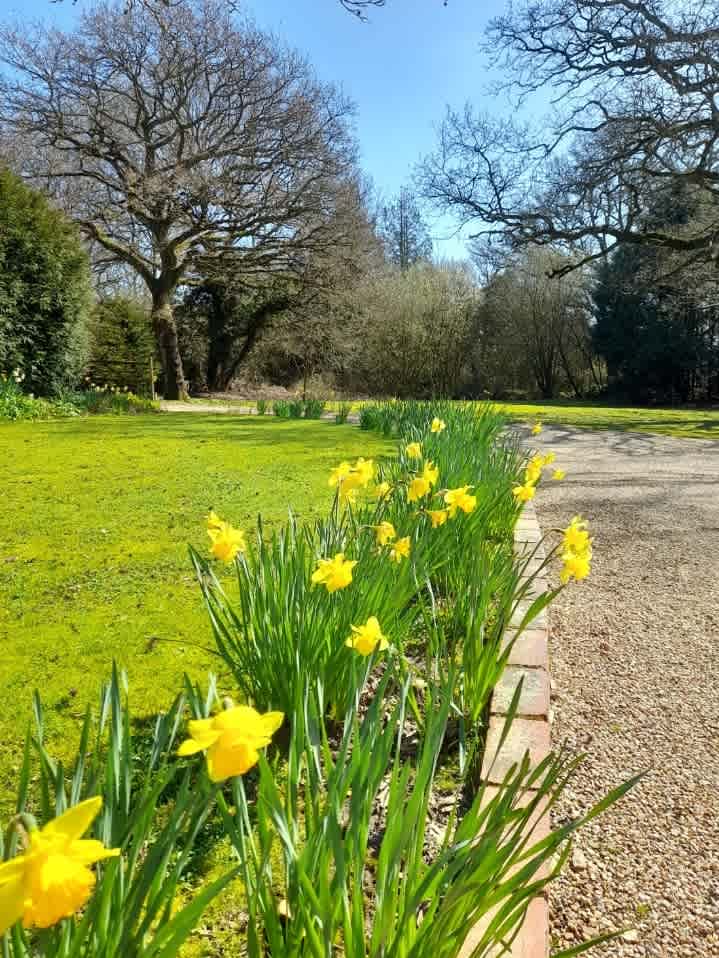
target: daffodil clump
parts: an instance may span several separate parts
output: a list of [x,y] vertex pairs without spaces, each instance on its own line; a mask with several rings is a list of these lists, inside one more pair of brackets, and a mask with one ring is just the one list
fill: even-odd
[[564,531],[560,554],[563,565],[560,575],[561,582],[565,584],[572,579],[579,581],[585,579],[590,574],[592,555],[592,540],[589,535],[588,524],[580,516],[575,516]]
[[[537,487],[542,477],[543,469],[554,463],[556,459],[555,453],[550,451],[544,455],[536,454],[530,458],[525,468],[523,482],[515,485],[512,490],[513,496],[517,502],[524,503],[531,501],[535,496]],[[552,479],[557,481],[565,478],[566,474],[562,468],[555,468],[552,474]],[[542,427],[537,424],[540,432]]]
[[376,476],[376,467],[373,460],[366,460],[360,456],[353,465],[346,461],[341,462],[331,473],[328,482],[329,486],[337,489],[340,501],[344,503],[355,504],[359,490],[366,489]]

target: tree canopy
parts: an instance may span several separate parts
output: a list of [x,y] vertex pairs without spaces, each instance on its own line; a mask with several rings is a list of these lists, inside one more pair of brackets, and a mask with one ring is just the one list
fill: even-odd
[[304,59],[246,21],[233,20],[220,0],[199,0],[162,9],[139,6],[126,13],[124,4],[102,4],[81,14],[76,30],[1,28],[0,58],[10,69],[0,83],[0,121],[33,147],[31,173],[64,198],[85,235],[108,256],[129,264],[143,279],[153,300],[153,320],[163,362],[165,392],[173,398],[186,389],[172,308],[176,288],[221,261],[232,260],[234,272],[250,278],[304,268],[309,252],[336,245],[336,232],[327,230],[339,184],[354,172],[354,144],[349,131],[350,104],[332,87],[319,82]]
[[[542,125],[484,115],[471,107],[447,112],[437,150],[423,164],[422,179],[426,195],[481,233],[499,236],[513,244],[559,244],[584,248],[585,257],[599,257],[617,243],[653,245],[683,253],[687,262],[716,257],[715,237],[719,226],[716,100],[719,85],[719,3],[715,0],[690,0],[681,4],[658,0],[522,0],[490,23],[487,46],[492,64],[503,69],[507,87],[522,104],[540,89],[553,92],[552,113]],[[642,217],[644,208],[671,183],[681,179],[707,198],[704,216],[688,223],[649,227]]]

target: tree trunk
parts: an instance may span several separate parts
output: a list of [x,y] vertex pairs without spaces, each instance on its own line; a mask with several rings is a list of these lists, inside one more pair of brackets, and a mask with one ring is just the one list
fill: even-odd
[[163,292],[156,294],[153,298],[152,315],[152,322],[159,348],[162,366],[163,388],[163,395],[165,399],[175,400],[188,398],[187,386],[185,381],[170,293]]

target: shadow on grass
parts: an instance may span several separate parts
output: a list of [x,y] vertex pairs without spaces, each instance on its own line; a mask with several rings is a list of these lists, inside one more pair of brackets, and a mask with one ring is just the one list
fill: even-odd
[[72,437],[126,439],[158,438],[182,441],[207,441],[213,439],[239,442],[247,440],[256,445],[290,444],[302,445],[310,440],[326,439],[328,446],[341,438],[360,438],[359,431],[351,425],[339,425],[327,420],[284,420],[256,417],[231,417],[209,413],[173,413],[149,417],[98,417],[90,419],[60,420],[45,424],[55,433]]

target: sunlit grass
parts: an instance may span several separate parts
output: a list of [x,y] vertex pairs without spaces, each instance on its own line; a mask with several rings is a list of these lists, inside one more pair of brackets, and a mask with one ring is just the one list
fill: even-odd
[[168,705],[184,669],[201,678],[222,664],[203,648],[212,645],[210,629],[187,553],[188,542],[205,551],[208,544],[203,520],[210,506],[240,528],[253,528],[259,512],[269,525],[285,519],[290,505],[301,521],[325,514],[333,501],[326,475],[339,459],[381,455],[392,446],[373,434],[326,422],[283,422],[272,418],[179,414],[150,417],[108,417],[0,425],[0,460],[3,464],[3,508],[0,512],[0,637],[3,653],[0,693],[5,706],[0,712],[0,783],[3,795],[11,796],[12,766],[17,766],[33,688],[42,689],[49,735],[59,739],[68,733],[73,747],[86,703],[93,701],[115,658],[128,671],[135,715]]
[[501,407],[511,418],[524,421],[535,421],[595,429],[607,429],[659,434],[683,438],[719,439],[719,410],[620,407],[595,403],[580,404],[567,402],[532,403],[500,403]]

